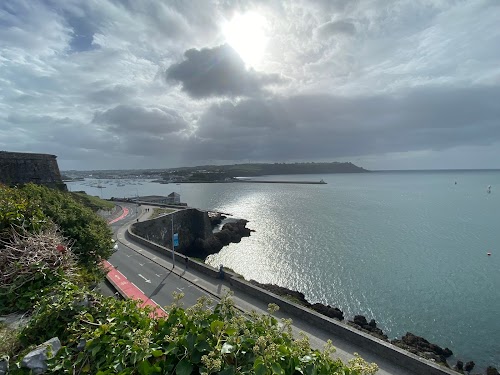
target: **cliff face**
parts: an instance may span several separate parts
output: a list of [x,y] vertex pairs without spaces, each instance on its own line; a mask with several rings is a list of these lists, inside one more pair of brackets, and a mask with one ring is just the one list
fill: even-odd
[[212,236],[212,230],[210,220],[207,213],[196,209],[186,209],[164,216],[155,219],[142,222],[134,223],[131,228],[132,232],[140,236],[165,247],[172,248],[172,215],[174,224],[174,233],[179,233],[179,245],[175,249],[177,252],[185,254],[190,247],[195,243],[195,240],[200,239],[204,240]]
[[27,153],[20,153],[0,151],[0,183],[8,185],[26,184],[32,182],[38,184],[60,189],[66,190],[66,186],[62,181],[61,176],[55,155]]

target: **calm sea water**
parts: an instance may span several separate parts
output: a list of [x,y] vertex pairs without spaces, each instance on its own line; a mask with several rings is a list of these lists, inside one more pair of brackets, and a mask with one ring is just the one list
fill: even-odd
[[[223,211],[251,221],[247,226],[257,231],[237,244],[232,244],[206,261],[213,265],[224,264],[249,279],[276,284],[304,292],[308,301],[326,303],[340,307],[348,318],[361,313],[369,319],[374,318],[390,338],[399,337],[410,331],[442,346],[447,346],[463,361],[473,360],[481,367],[491,364],[500,367],[500,225],[500,171],[449,171],[445,172],[381,172],[365,174],[342,174],[298,176],[274,176],[269,179],[319,180],[323,178],[328,185],[245,184],[174,184],[164,185],[148,182],[120,187],[113,181],[104,189],[91,188],[80,183],[69,183],[71,190],[83,190],[104,197],[180,193],[182,200],[192,206]],[[491,194],[486,193],[487,185],[493,185]]]

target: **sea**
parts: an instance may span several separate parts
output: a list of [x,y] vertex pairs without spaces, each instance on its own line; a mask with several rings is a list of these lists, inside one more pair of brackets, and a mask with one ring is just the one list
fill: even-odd
[[[500,367],[500,170],[452,171],[400,171],[342,174],[267,176],[258,179],[315,181],[324,180],[325,185],[237,183],[158,184],[147,180],[91,180],[68,183],[70,191],[82,190],[103,198],[151,195],[168,195],[175,190],[189,206],[224,212],[250,221],[246,226],[256,231],[239,243],[229,245],[205,261],[216,267],[223,264],[246,278],[282,286],[303,292],[308,300],[339,307],[348,319],[359,313],[377,321],[378,326],[392,339],[411,332],[455,352],[450,362],[474,360],[478,369],[491,365]],[[99,182],[104,188],[95,187]],[[491,184],[491,193],[486,192]]]

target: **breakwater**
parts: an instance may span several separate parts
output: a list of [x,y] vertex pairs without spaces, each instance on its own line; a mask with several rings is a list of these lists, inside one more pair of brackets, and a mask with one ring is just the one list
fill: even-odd
[[322,180],[318,181],[291,181],[283,180],[285,181],[275,180],[238,180],[234,182],[243,183],[261,183],[282,184],[306,184],[321,185],[328,184]]

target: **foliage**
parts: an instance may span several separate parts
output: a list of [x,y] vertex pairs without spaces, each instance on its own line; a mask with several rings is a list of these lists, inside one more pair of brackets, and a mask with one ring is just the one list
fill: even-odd
[[12,356],[19,350],[20,346],[18,335],[18,331],[0,322],[0,360],[5,356],[8,358]]
[[85,206],[91,208],[95,213],[99,210],[111,210],[115,207],[114,203],[101,199],[98,197],[89,195],[84,192],[72,192],[71,194],[74,199]]
[[5,238],[9,236],[8,233],[12,227],[22,228],[27,230],[35,232],[47,227],[50,221],[43,212],[38,202],[31,200],[18,188],[10,188],[0,184],[0,238]]
[[112,234],[106,222],[95,214],[90,208],[84,206],[76,201],[70,193],[54,190],[43,186],[32,184],[27,184],[21,190],[30,201],[39,202],[39,206],[44,214],[52,219],[54,223],[58,225],[64,235],[69,238],[75,241],[73,251],[78,258],[79,263],[91,269],[99,265],[102,257],[105,259],[112,255],[112,244],[111,242]]
[[[87,373],[103,375],[117,373],[126,374],[174,374],[178,375],[201,374],[341,374],[345,375],[372,374],[376,371],[376,365],[370,365],[359,358],[347,366],[339,360],[332,359],[333,348],[330,343],[323,352],[311,349],[305,336],[298,340],[293,339],[289,321],[278,322],[271,314],[261,315],[254,313],[247,317],[235,309],[231,300],[227,297],[213,307],[207,298],[201,298],[195,306],[185,309],[174,304],[169,309],[169,315],[165,318],[153,318],[151,309],[139,307],[135,301],[123,301],[97,295],[66,282],[57,293],[57,297],[46,297],[40,302],[30,323],[22,332],[20,337],[24,345],[40,343],[54,336],[58,336],[64,345],[62,349],[49,363],[49,372],[80,374]],[[90,301],[87,305],[75,302],[86,298]]]
[[0,256],[0,314],[8,313],[21,310],[26,310],[31,307],[40,290],[47,286],[52,285],[66,277],[72,277],[75,273],[75,263],[73,254],[71,250],[71,243],[61,236],[53,227],[52,229],[36,234],[29,234],[25,229],[11,230],[11,237],[9,241],[0,241],[3,246]]
[[[96,283],[103,278],[104,273],[100,266],[102,258],[108,258],[112,252],[111,232],[106,222],[91,210],[75,200],[70,193],[60,191],[32,184],[28,184],[20,188],[0,187],[0,313],[7,313],[31,308],[35,300],[39,297],[41,289],[57,283],[73,274],[73,270],[78,273],[73,279],[84,284]],[[77,269],[73,266],[72,253],[76,255]],[[59,228],[66,239],[55,233],[55,228]],[[64,253],[58,250],[59,244],[64,248]],[[16,237],[15,232],[22,235]]]
[[153,211],[151,216],[150,219],[153,219],[165,214],[168,214],[177,210],[173,209],[163,208],[153,208]]

